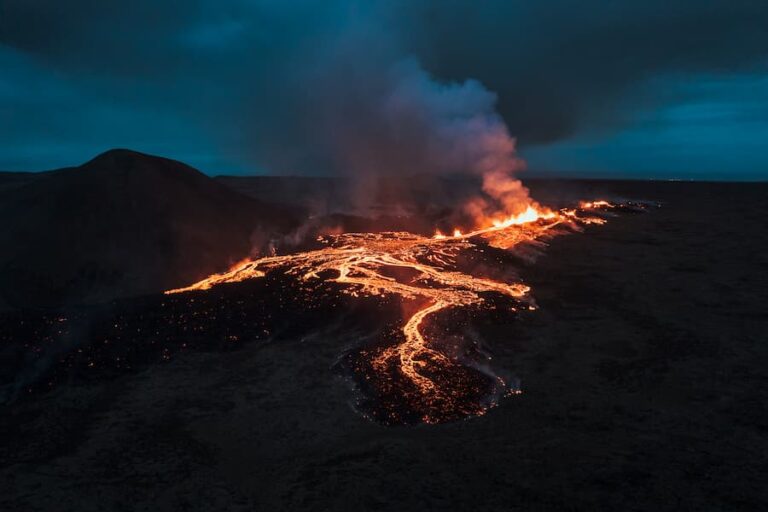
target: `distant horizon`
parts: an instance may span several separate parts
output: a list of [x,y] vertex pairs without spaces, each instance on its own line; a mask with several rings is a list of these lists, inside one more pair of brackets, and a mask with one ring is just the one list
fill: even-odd
[[[715,177],[655,176],[645,176],[629,175],[620,171],[609,172],[598,174],[586,174],[580,171],[552,171],[534,168],[529,168],[516,174],[521,181],[538,180],[607,181],[648,181],[671,182],[726,183],[768,183],[768,177],[757,177],[737,176],[727,179]],[[273,172],[230,172],[212,173],[185,160],[160,154],[136,150],[125,147],[114,147],[97,152],[77,163],[65,165],[55,165],[48,168],[38,169],[0,169],[0,173],[7,174],[32,174],[43,173],[77,167],[104,153],[115,150],[125,150],[143,154],[153,157],[165,158],[185,164],[212,178],[244,178],[265,177],[290,178],[352,179],[351,177],[332,173],[316,174],[283,173]],[[442,177],[450,179],[472,178],[455,172]]]

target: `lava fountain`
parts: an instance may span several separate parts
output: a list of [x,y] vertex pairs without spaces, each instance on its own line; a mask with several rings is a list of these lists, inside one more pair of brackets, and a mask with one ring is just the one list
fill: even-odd
[[492,248],[506,250],[525,244],[536,244],[559,233],[577,230],[584,224],[605,222],[589,212],[609,208],[611,203],[582,203],[577,209],[549,210],[533,203],[519,213],[503,218],[489,218],[485,226],[463,233],[456,229],[451,236],[438,233],[431,237],[404,232],[349,233],[319,237],[324,248],[305,252],[242,261],[227,272],[216,274],[190,286],[166,291],[170,294],[205,290],[218,285],[263,277],[271,272],[281,272],[302,282],[324,280],[338,283],[342,292],[351,296],[395,296],[414,306],[412,312],[405,314],[399,329],[377,346],[363,349],[353,358],[352,365],[367,393],[376,398],[360,409],[371,418],[386,424],[425,422],[435,423],[484,414],[502,395],[518,393],[520,389],[487,369],[441,349],[437,333],[430,333],[437,323],[436,318],[447,312],[489,307],[498,300],[504,301],[511,310],[534,309],[529,287],[521,282],[503,282],[462,272],[456,262],[461,253]]

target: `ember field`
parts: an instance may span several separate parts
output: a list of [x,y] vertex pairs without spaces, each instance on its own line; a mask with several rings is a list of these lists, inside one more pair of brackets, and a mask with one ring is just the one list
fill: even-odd
[[[347,296],[332,283],[316,283],[311,302],[295,281],[276,274],[199,293],[144,297],[55,313],[7,312],[0,320],[3,347],[0,373],[7,397],[0,420],[0,507],[4,510],[302,510],[324,502],[329,510],[485,509],[490,510],[760,510],[768,506],[763,484],[768,468],[768,412],[766,408],[768,353],[768,239],[768,185],[592,182],[533,182],[533,195],[545,204],[563,195],[586,198],[617,197],[660,202],[662,207],[641,214],[616,216],[603,226],[586,226],[583,234],[556,236],[534,264],[511,256],[505,262],[530,288],[538,309],[510,315],[493,312],[444,319],[440,325],[466,326],[483,345],[462,348],[492,359],[494,369],[523,392],[505,398],[482,416],[435,425],[385,426],[366,417],[365,381],[353,370],[361,347],[377,344],[376,334],[397,330],[402,305],[394,298]],[[47,355],[38,362],[33,355],[39,347]]]

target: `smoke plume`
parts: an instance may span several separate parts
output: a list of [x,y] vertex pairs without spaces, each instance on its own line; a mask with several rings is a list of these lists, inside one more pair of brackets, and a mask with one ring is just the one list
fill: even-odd
[[[471,78],[449,81],[437,79],[424,68],[416,56],[408,54],[397,31],[386,27],[375,9],[347,13],[335,34],[314,39],[314,48],[301,45],[279,82],[288,86],[279,92],[294,98],[295,105],[287,119],[294,124],[284,131],[273,125],[266,128],[256,113],[249,132],[259,150],[267,146],[280,149],[270,155],[276,158],[267,165],[290,173],[293,167],[304,171],[313,165],[320,173],[340,174],[354,181],[358,208],[374,202],[378,188],[396,183],[408,184],[430,178],[463,175],[482,180],[485,197],[476,199],[468,208],[473,216],[487,210],[517,213],[528,205],[527,191],[513,175],[525,166],[516,153],[516,142],[496,109],[498,97],[479,81]],[[289,137],[295,137],[296,151],[286,154],[284,148],[290,145]]]
[[375,183],[382,176],[405,179],[418,175],[444,176],[466,174],[482,177],[484,191],[488,196],[485,206],[476,202],[473,207],[502,207],[506,213],[517,213],[527,205],[527,191],[513,175],[525,166],[516,154],[515,143],[500,115],[495,111],[496,95],[472,78],[462,82],[440,82],[433,77],[413,58],[406,58],[392,63],[379,72],[347,77],[332,73],[322,78],[322,114],[318,120],[323,140],[317,141],[332,154],[335,169],[365,184]]

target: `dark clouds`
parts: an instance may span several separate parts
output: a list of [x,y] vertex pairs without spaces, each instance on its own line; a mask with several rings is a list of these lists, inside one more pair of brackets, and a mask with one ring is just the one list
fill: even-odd
[[453,77],[469,75],[477,77],[500,95],[500,108],[512,131],[525,142],[547,142],[570,134],[576,129],[621,121],[627,110],[615,111],[616,102],[626,95],[641,94],[644,81],[666,73],[728,73],[768,64],[768,6],[762,1],[703,1],[649,0],[640,2],[551,0],[546,2],[509,2],[501,0],[472,5],[466,2],[448,0],[444,2],[426,3],[415,15],[419,25],[429,27],[426,31],[412,32],[427,67],[442,76]]
[[[390,167],[420,166],[434,155],[418,148],[428,146],[430,116],[444,116],[427,94],[401,118],[388,119],[384,104],[401,85],[391,78],[411,62],[410,78],[430,76],[429,91],[471,91],[470,98],[452,99],[474,106],[481,117],[489,112],[489,90],[496,94],[500,114],[525,147],[593,133],[614,134],[643,112],[686,101],[689,88],[669,85],[706,77],[765,72],[768,49],[768,8],[763,1],[660,1],[630,2],[553,0],[548,2],[443,0],[380,1],[300,0],[291,2],[274,0],[137,0],[129,2],[30,0],[0,0],[0,63],[6,71],[0,79],[0,165],[24,166],[25,156],[46,145],[53,156],[58,148],[121,145],[159,152],[205,166],[209,172],[266,169],[273,172],[327,172],[350,166],[357,172],[363,160]],[[361,151],[366,140],[389,140],[396,136],[408,139],[394,155],[395,140]],[[477,79],[479,84],[466,86],[466,79]]]

